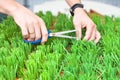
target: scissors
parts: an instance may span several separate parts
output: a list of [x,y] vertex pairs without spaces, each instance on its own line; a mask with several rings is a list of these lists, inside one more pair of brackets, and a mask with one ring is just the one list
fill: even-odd
[[[76,37],[68,36],[63,34],[65,34],[75,32],[77,31],[75,30],[71,30],[59,32],[53,33],[49,30],[48,31],[48,38],[54,37],[67,38],[72,39],[76,39]],[[38,44],[42,42],[42,38],[40,39],[39,39],[35,41],[29,41],[24,39],[24,42],[27,43],[34,44]]]

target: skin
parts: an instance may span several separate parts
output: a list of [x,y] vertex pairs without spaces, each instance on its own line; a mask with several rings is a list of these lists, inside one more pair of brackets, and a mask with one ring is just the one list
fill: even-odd
[[[80,8],[76,8],[74,12],[74,14],[73,21],[75,29],[79,32],[76,32],[77,39],[78,38],[80,38],[81,40],[82,36],[82,28],[86,28],[86,32],[84,38],[85,40],[90,41],[95,41],[93,42],[98,43],[99,39],[100,41],[101,36],[99,32],[96,27],[96,25],[88,16],[85,12],[84,9]],[[66,0],[66,1],[70,6],[70,7],[77,3],[81,3],[80,0]]]
[[23,6],[15,1],[16,0],[0,0],[0,12],[7,14],[13,17],[15,21],[19,26],[22,32],[23,38],[27,39],[29,41],[37,40],[41,38],[42,36],[42,43],[46,42],[48,37],[48,33],[44,22],[41,18],[36,15],[28,9]]
[[[42,43],[46,42],[48,37],[48,34],[46,26],[43,20],[28,9],[23,6],[14,0],[0,0],[0,12],[7,14],[13,17],[15,22],[17,23],[20,28],[21,29],[23,38],[27,39],[28,41],[32,41],[40,39],[42,36]],[[101,37],[99,32],[97,30],[96,26],[93,21],[89,18],[82,8],[76,8],[74,12],[74,16],[73,21],[75,28],[78,32],[76,32],[76,36],[78,37],[79,35],[81,39],[82,37],[82,28],[86,28],[86,34],[84,38],[84,39],[89,41],[94,40],[95,44],[96,43],[99,41],[100,37]],[[78,0],[66,0],[67,3],[71,6],[72,6],[76,3],[80,3],[80,1]]]

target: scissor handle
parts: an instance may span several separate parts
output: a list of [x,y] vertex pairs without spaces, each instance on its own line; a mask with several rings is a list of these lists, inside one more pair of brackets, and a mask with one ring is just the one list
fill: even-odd
[[[33,45],[38,44],[42,42],[42,39],[42,38],[35,41],[29,41],[24,39],[25,44],[26,43],[33,44],[35,44]],[[49,29],[48,32],[48,38],[51,38],[51,36],[49,36],[49,35],[51,32]]]

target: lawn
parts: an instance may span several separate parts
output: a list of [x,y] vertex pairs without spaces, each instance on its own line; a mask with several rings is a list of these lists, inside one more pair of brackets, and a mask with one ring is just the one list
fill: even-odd
[[[95,15],[89,15],[94,22],[96,23],[97,27],[100,32],[102,37],[99,43],[95,44],[91,41],[92,42],[88,42],[83,40],[79,40],[79,41],[71,39],[55,38],[50,38],[45,44],[33,45],[24,43],[21,33],[21,32],[20,28],[16,25],[13,19],[9,16],[4,20],[0,24],[0,80],[120,80],[120,18],[114,18],[114,19],[107,16],[103,17],[93,14]],[[44,15],[42,12],[38,12],[37,15],[43,18],[46,24],[47,28],[51,30],[53,32],[61,31],[70,30],[74,29],[72,21],[72,17],[68,17],[67,15],[61,13],[57,16],[53,16],[51,12],[47,11]],[[74,32],[73,34],[69,34],[75,36]],[[85,34],[84,33],[85,29],[83,32],[83,36]]]

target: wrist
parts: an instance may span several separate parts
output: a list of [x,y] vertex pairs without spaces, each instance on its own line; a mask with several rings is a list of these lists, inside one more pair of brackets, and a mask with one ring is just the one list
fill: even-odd
[[8,11],[8,15],[12,16],[13,18],[14,16],[15,15],[21,11],[22,10],[22,6],[17,3],[11,7]]
[[84,8],[83,4],[77,3],[75,4],[70,8],[70,12],[73,17],[74,15],[74,13],[79,11],[83,11],[83,6]]
[[84,13],[84,9],[82,8],[77,8],[74,10],[74,14],[79,14],[77,13],[83,14]]

